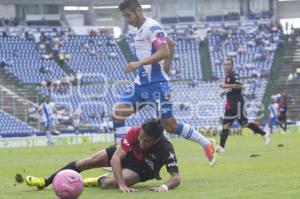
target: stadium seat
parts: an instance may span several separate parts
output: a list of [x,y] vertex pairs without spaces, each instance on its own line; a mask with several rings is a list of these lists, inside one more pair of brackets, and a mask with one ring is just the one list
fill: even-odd
[[3,111],[0,111],[0,119],[1,123],[0,130],[0,136],[4,136],[9,135],[13,136],[14,135],[19,135],[26,134],[24,135],[32,134],[37,132],[37,130],[31,127],[24,122],[19,120],[14,117]]

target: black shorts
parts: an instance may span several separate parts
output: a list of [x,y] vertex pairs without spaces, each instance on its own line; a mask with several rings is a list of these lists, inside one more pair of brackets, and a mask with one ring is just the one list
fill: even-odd
[[246,116],[246,112],[244,110],[244,103],[242,102],[238,102],[233,104],[232,104],[230,109],[226,109],[225,112],[223,120],[223,125],[226,124],[230,124],[230,125],[237,119],[240,124],[240,125],[244,125],[248,123],[248,120]]
[[[145,182],[146,181],[154,178],[154,175],[150,172],[148,171],[146,163],[143,161],[141,161],[137,160],[132,152],[128,152],[124,159],[122,161],[122,168],[126,168],[133,171],[138,174],[141,180],[141,182]],[[113,155],[116,150],[116,145],[113,145],[105,149],[107,153],[108,157],[108,158],[109,163]]]

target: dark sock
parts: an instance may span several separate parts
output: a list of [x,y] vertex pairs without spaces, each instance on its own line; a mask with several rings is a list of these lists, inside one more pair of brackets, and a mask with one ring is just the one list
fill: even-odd
[[281,123],[279,123],[280,129],[281,127],[284,131],[284,125]]
[[248,126],[248,128],[252,130],[253,132],[254,130],[254,133],[262,135],[262,136],[266,134],[264,131],[255,124],[253,123],[249,123]]
[[220,140],[220,146],[223,148],[225,148],[225,144],[229,134],[229,129],[223,129],[221,133]]
[[45,186],[47,186],[51,184],[52,184],[53,180],[54,180],[54,178],[58,172],[63,170],[68,169],[76,171],[80,173],[81,172],[80,170],[76,168],[76,162],[78,161],[74,161],[69,163],[59,170],[51,175],[50,177],[46,178],[45,179]]
[[287,129],[287,123],[285,121],[284,126],[284,128],[283,128],[286,133]]
[[286,123],[279,123],[279,125],[285,132],[287,130],[287,126]]

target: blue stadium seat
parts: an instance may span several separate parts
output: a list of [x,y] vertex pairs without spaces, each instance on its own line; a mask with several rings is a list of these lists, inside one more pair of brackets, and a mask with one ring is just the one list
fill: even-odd
[[9,134],[12,135],[17,135],[26,134],[24,135],[32,134],[37,132],[37,130],[31,127],[24,122],[19,120],[5,112],[1,111],[0,112],[0,119],[1,123],[0,130],[0,136],[4,136]]

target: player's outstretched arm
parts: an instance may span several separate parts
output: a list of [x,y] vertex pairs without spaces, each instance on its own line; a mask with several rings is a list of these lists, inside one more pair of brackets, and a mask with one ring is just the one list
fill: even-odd
[[157,63],[168,58],[170,53],[169,50],[167,42],[163,43],[161,43],[157,49],[157,50],[154,54],[139,61],[135,62],[131,62],[126,66],[124,71],[126,74],[131,72],[135,70],[141,66],[146,65],[150,65],[156,63]]
[[171,177],[166,183],[158,187],[156,187],[150,188],[151,191],[158,192],[165,192],[169,190],[169,189],[173,189],[179,185],[180,185],[181,179],[179,175],[180,174],[176,172],[172,172],[171,174],[170,172]]
[[169,73],[171,64],[174,56],[175,44],[168,36],[167,38],[166,38],[169,50],[169,54],[168,59],[167,57],[164,61],[163,67],[165,72],[168,73]]
[[127,153],[124,149],[122,149],[121,145],[119,145],[113,156],[110,161],[110,164],[112,168],[114,176],[116,180],[120,191],[123,192],[131,192],[135,191],[135,190],[127,186],[125,182],[124,178],[122,174],[122,171],[121,162],[125,157]]
[[243,85],[241,84],[230,84],[224,83],[220,85],[220,87],[225,89],[229,88],[234,89],[243,89]]

